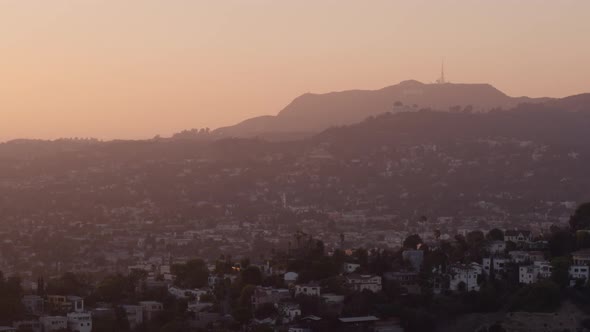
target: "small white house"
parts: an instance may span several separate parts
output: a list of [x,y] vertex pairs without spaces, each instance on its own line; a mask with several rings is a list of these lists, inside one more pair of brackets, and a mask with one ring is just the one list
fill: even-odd
[[60,330],[67,329],[68,325],[68,321],[67,317],[61,316],[43,316],[39,319],[44,331],[44,332],[48,332]]
[[572,253],[574,266],[575,265],[590,265],[590,249],[584,249]]
[[525,284],[529,284],[537,282],[540,279],[547,278],[551,278],[552,268],[551,264],[547,261],[535,261],[532,265],[520,266],[519,269],[519,282]]
[[532,242],[532,234],[530,231],[526,230],[506,230],[504,236],[504,238],[506,242],[521,243],[528,243]]
[[295,296],[301,295],[314,296],[318,296],[318,298],[321,294],[320,290],[320,286],[316,284],[304,284],[300,285],[296,285],[295,288]]
[[67,314],[67,326],[70,331],[79,332],[92,332],[92,318],[91,313],[85,312],[72,312]]
[[380,292],[382,289],[382,279],[380,276],[370,275],[351,274],[346,277],[346,282],[351,289],[361,292],[365,290],[368,290],[372,292]]
[[590,267],[585,265],[573,265],[569,267],[569,276],[571,280],[570,284],[575,286],[576,280],[582,280],[586,281],[589,279],[590,275]]
[[450,290],[455,291],[461,290],[470,291],[479,291],[478,277],[482,274],[482,268],[480,264],[474,263],[468,264],[457,264],[450,266],[450,282],[449,286]]
[[169,294],[173,296],[178,299],[184,299],[192,297],[198,300],[199,299],[201,295],[207,294],[209,291],[205,289],[184,289],[174,286],[170,286],[168,289]]

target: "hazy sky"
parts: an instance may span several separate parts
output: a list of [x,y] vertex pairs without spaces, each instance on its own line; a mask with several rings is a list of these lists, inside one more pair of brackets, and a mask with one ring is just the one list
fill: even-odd
[[546,0],[466,1],[322,0],[100,0],[0,0],[0,141],[19,137],[48,138],[77,136],[107,138],[142,138],[197,127],[217,127],[231,124],[254,115],[275,114],[295,97],[306,92],[325,92],[358,88],[376,89],[408,79],[433,82],[439,74],[441,57],[445,57],[448,80],[455,82],[486,82],[513,96],[563,96],[590,91],[590,1]]

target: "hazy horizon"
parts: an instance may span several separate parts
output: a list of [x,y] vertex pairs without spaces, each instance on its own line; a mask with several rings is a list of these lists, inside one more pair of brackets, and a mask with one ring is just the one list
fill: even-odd
[[0,67],[0,142],[17,138],[93,137],[103,139],[149,138],[158,134],[166,136],[184,129],[207,127],[214,128],[234,124],[250,117],[277,113],[293,99],[306,92],[321,93],[354,89],[379,89],[411,78],[428,84],[439,76],[441,58],[445,58],[447,79],[455,83],[489,83],[510,96],[561,97],[590,91],[588,87],[590,46],[586,41],[590,23],[586,18],[590,5],[588,1],[501,1],[495,2],[463,1],[376,1],[369,3],[349,1],[321,1],[278,2],[266,0],[214,2],[181,0],[173,1],[156,0],[121,2],[109,1],[28,1],[8,0],[0,3],[0,51],[4,55]]

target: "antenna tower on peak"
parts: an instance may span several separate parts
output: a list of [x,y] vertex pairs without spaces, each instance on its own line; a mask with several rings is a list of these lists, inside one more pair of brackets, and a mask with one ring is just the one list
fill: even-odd
[[444,63],[444,58],[442,59],[441,68],[441,73],[440,78],[435,82],[439,84],[443,84],[447,83],[446,78],[445,80]]

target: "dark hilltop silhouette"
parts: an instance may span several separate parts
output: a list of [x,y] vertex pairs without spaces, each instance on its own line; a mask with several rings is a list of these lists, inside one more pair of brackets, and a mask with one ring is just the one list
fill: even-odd
[[332,126],[346,125],[359,122],[369,116],[389,112],[397,112],[424,109],[428,109],[445,111],[450,110],[466,110],[478,112],[483,112],[500,108],[505,109],[512,108],[522,103],[538,103],[549,101],[550,98],[511,97],[489,84],[461,84],[447,83],[426,84],[413,80],[409,80],[378,90],[353,90],[320,94],[307,93],[296,98],[275,116],[262,116],[249,119],[232,126],[217,129],[213,133],[219,136],[229,137],[268,136],[274,134],[315,133]]

